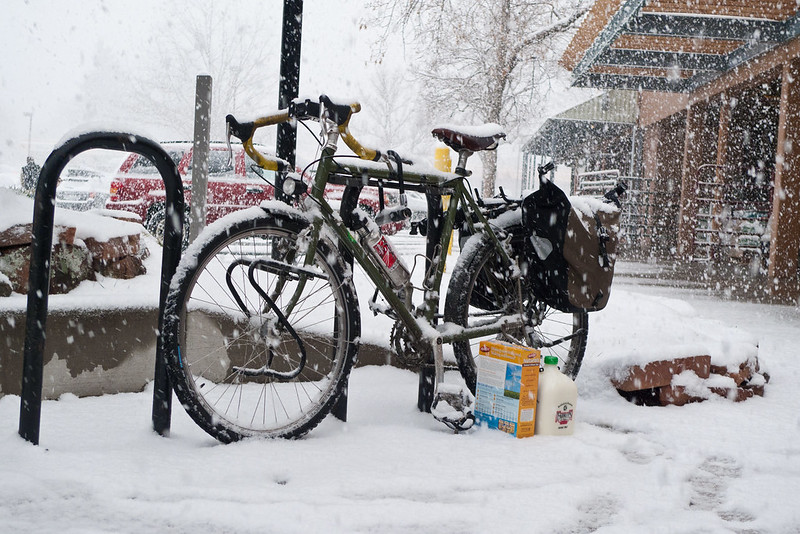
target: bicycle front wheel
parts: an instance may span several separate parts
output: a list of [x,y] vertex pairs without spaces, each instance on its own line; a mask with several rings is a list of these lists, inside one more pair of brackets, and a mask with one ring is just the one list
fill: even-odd
[[327,415],[342,394],[357,351],[357,339],[360,334],[359,308],[354,288],[335,246],[323,239],[318,240],[313,260],[307,267],[299,236],[309,223],[296,215],[264,213],[261,217],[243,221],[238,217],[211,237],[202,236],[203,243],[194,255],[191,248],[179,267],[167,301],[164,339],[168,368],[177,397],[196,423],[220,441],[229,442],[252,436],[295,438],[307,433]]
[[[564,313],[549,307],[532,294],[525,283],[518,284],[518,280],[508,274],[508,269],[500,265],[494,244],[483,234],[476,234],[469,239],[463,248],[449,285],[445,305],[445,321],[464,327],[475,327],[494,323],[504,316],[523,314],[526,323],[519,329],[506,330],[500,334],[453,343],[453,351],[461,374],[470,390],[475,393],[477,373],[476,362],[480,341],[489,339],[502,340],[540,348],[542,358],[549,355],[558,357],[560,370],[573,379],[577,376],[584,355],[588,333],[588,316],[586,312]],[[512,226],[501,230],[517,235],[525,235],[521,228]],[[514,246],[515,254],[519,254],[522,247]]]

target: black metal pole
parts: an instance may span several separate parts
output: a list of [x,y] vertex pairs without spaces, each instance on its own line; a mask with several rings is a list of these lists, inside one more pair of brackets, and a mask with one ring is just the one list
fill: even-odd
[[50,269],[56,188],[59,175],[68,161],[55,160],[51,155],[44,164],[37,183],[34,201],[34,214],[32,230],[31,259],[29,271],[26,331],[24,342],[19,428],[19,436],[38,446],[39,439],[43,377],[43,359],[49,291]]
[[[284,0],[282,34],[279,93],[278,104],[279,109],[287,109],[291,100],[298,96],[299,84],[301,49],[303,0]],[[296,125],[288,122],[279,124],[277,131],[276,153],[278,157],[283,159],[290,163],[290,169],[294,169],[296,161],[295,155],[296,149]],[[276,181],[276,197],[288,203],[290,199],[282,191],[283,176],[277,176]]]
[[[56,191],[59,176],[69,161],[82,152],[94,148],[133,152],[146,156],[155,164],[165,183],[167,212],[162,266],[159,324],[159,331],[163,330],[163,310],[170,281],[180,259],[182,238],[182,217],[169,217],[170,213],[184,214],[183,186],[176,165],[159,144],[146,138],[129,133],[107,132],[93,132],[80,135],[67,141],[53,151],[44,163],[36,188],[33,222],[25,339],[23,353],[23,368],[19,428],[19,435],[33,444],[39,444],[43,374],[43,355],[45,346],[50,274],[50,267]],[[171,392],[166,375],[166,369],[159,341],[156,356],[156,375],[153,410],[153,426],[162,434],[169,428]]]
[[[431,272],[431,259],[436,255],[438,246],[441,241],[442,231],[443,212],[441,195],[427,194],[428,222],[426,241],[426,262],[425,273]],[[429,413],[434,399],[435,381],[435,364],[432,350],[425,363],[421,367],[419,371],[418,396],[417,406],[420,411]],[[446,255],[448,251],[442,250],[439,254]]]

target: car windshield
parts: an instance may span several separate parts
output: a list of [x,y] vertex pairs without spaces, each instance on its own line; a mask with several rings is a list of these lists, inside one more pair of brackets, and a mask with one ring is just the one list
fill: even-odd
[[[141,154],[134,162],[130,170],[132,173],[151,174],[159,173],[152,161]],[[179,150],[167,150],[167,153],[174,163],[178,165],[185,151]]]
[[226,174],[232,174],[234,170],[233,164],[229,152],[226,150],[211,150],[209,154],[209,174],[213,175]]
[[274,183],[274,172],[272,171],[259,168],[255,161],[248,156],[245,152],[245,170],[247,178],[252,179],[263,179],[271,183]]

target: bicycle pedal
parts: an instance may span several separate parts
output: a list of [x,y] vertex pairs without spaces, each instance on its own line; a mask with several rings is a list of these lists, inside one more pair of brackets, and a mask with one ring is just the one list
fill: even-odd
[[450,428],[457,432],[466,430],[472,427],[474,423],[474,417],[473,412],[474,400],[473,396],[466,387],[457,385],[441,383],[437,385],[437,390],[431,408],[431,413],[437,421],[442,422]]

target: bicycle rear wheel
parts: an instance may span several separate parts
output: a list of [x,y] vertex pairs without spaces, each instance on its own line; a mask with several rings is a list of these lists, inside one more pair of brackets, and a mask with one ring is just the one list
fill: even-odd
[[[494,244],[483,234],[475,234],[465,243],[448,287],[444,313],[445,321],[464,327],[472,327],[492,323],[506,315],[519,315],[521,306],[527,323],[516,331],[507,331],[502,334],[453,343],[454,354],[461,374],[471,391],[475,392],[477,372],[475,360],[481,340],[497,339],[540,348],[543,358],[550,355],[558,357],[560,370],[573,379],[577,376],[585,351],[588,334],[588,316],[586,312],[564,313],[549,307],[532,294],[525,283],[519,284],[499,262]],[[502,230],[517,235],[524,235],[520,226],[514,225]],[[514,253],[519,253],[521,246],[513,246]],[[521,245],[512,240],[512,244]]]
[[177,397],[196,423],[220,441],[229,442],[252,436],[295,438],[307,433],[327,415],[342,394],[357,351],[357,339],[360,334],[359,309],[352,281],[344,276],[345,268],[335,246],[322,239],[318,241],[312,265],[304,266],[305,256],[297,238],[309,223],[296,215],[265,213],[258,218],[242,221],[238,215],[211,237],[201,237],[203,243],[195,255],[190,248],[179,267],[167,301],[164,339],[169,373]]

